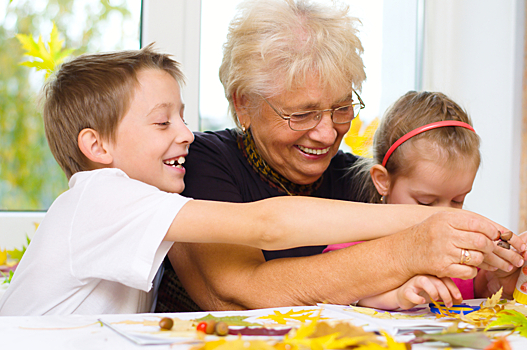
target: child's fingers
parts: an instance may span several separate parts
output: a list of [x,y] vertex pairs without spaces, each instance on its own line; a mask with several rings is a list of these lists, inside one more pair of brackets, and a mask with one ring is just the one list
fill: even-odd
[[462,300],[462,295],[458,287],[452,279],[448,278],[441,278],[441,280],[444,284],[448,290],[452,298],[454,303],[457,304],[461,303],[463,299]]
[[426,301],[430,301],[430,299],[437,300],[442,299],[438,287],[439,283],[447,292],[447,289],[441,281],[441,280],[434,276],[422,275],[424,276],[418,276],[416,280],[416,286],[426,293],[428,297]]
[[452,306],[454,302],[451,294],[449,289],[445,284],[442,279],[440,279],[436,277],[430,276],[429,279],[432,285],[434,286],[435,294],[431,294],[431,293],[427,291],[431,298],[435,300],[441,300],[444,302],[445,306],[450,307]]
[[424,297],[418,294],[417,293],[414,289],[410,288],[404,290],[404,298],[400,303],[400,308],[403,309],[408,309],[413,307],[417,305],[425,303],[429,301]]

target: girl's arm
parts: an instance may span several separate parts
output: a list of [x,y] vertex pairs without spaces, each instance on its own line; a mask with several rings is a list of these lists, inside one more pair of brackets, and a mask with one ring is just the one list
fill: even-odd
[[417,305],[429,302],[432,300],[442,300],[447,307],[451,307],[454,303],[460,303],[462,300],[461,293],[453,281],[449,278],[438,278],[434,276],[426,275],[419,275],[408,280],[405,284],[393,290],[360,300],[357,305],[387,310],[402,309],[409,309]]
[[[395,233],[421,222],[438,211],[452,210],[463,212],[460,210],[410,205],[379,205],[299,196],[297,197],[276,197],[248,203],[230,203],[213,201],[193,200],[184,205],[173,221],[164,240],[182,242],[224,243],[241,244],[267,250],[285,249],[299,246],[320,245],[357,241],[370,240]],[[497,239],[498,227],[489,220],[475,214],[465,211],[456,229],[481,233],[492,239]]]

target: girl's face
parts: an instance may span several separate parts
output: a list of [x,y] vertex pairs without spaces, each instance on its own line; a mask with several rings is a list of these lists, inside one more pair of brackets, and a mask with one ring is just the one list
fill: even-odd
[[408,174],[398,176],[394,182],[390,182],[390,187],[387,195],[385,195],[386,202],[392,204],[416,204],[445,207],[462,208],[466,196],[471,190],[478,168],[470,158],[461,156],[451,163],[447,163],[443,157],[419,157],[417,154],[414,158],[412,171]]

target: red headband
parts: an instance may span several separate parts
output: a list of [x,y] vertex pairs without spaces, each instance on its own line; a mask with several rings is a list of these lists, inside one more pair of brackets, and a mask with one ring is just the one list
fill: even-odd
[[394,143],[389,149],[383,159],[382,164],[385,167],[388,160],[392,153],[403,143],[409,139],[421,133],[432,129],[449,126],[456,126],[463,127],[475,132],[474,128],[470,125],[464,122],[452,120],[447,120],[443,121],[436,122],[419,127],[411,131],[403,136]]

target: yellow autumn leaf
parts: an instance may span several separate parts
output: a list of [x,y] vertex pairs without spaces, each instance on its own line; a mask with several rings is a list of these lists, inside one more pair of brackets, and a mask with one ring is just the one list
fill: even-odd
[[378,127],[379,123],[379,119],[377,118],[373,119],[366,127],[364,132],[360,133],[363,128],[363,122],[358,115],[353,121],[351,125],[350,129],[344,138],[345,144],[349,146],[353,154],[364,157],[372,157],[372,150],[373,140],[375,132]]
[[0,250],[0,265],[5,265],[7,261],[7,249],[3,249],[5,250]]
[[[304,323],[308,321],[312,321],[316,320],[320,317],[313,315],[315,311],[302,310],[296,311],[290,310],[285,313],[275,310],[273,314],[268,315],[259,317],[258,319],[264,319],[271,320],[279,324],[287,324],[288,321],[298,321]],[[320,314],[320,312],[317,313]]]
[[21,34],[17,34],[16,36],[25,51],[25,55],[31,57],[33,60],[20,63],[21,64],[39,70],[46,70],[46,79],[55,69],[55,68],[63,62],[65,58],[69,56],[74,50],[72,49],[63,49],[64,40],[60,40],[58,30],[54,22],[50,35],[50,39],[46,46],[40,35],[37,43],[32,36]]
[[502,294],[503,290],[503,286],[499,291],[494,294],[491,298],[487,298],[486,303],[485,301],[484,307],[492,308],[496,306],[499,302],[501,299]]
[[382,335],[386,338],[387,345],[382,345],[375,343],[369,343],[361,345],[357,347],[353,349],[357,350],[406,350],[408,349],[406,344],[404,343],[400,343],[396,341],[389,335],[385,332],[381,331]]
[[194,350],[244,350],[275,350],[276,348],[271,345],[267,342],[262,340],[243,340],[239,337],[238,339],[229,341],[225,339],[221,339],[214,341],[207,341],[204,345],[192,348]]

